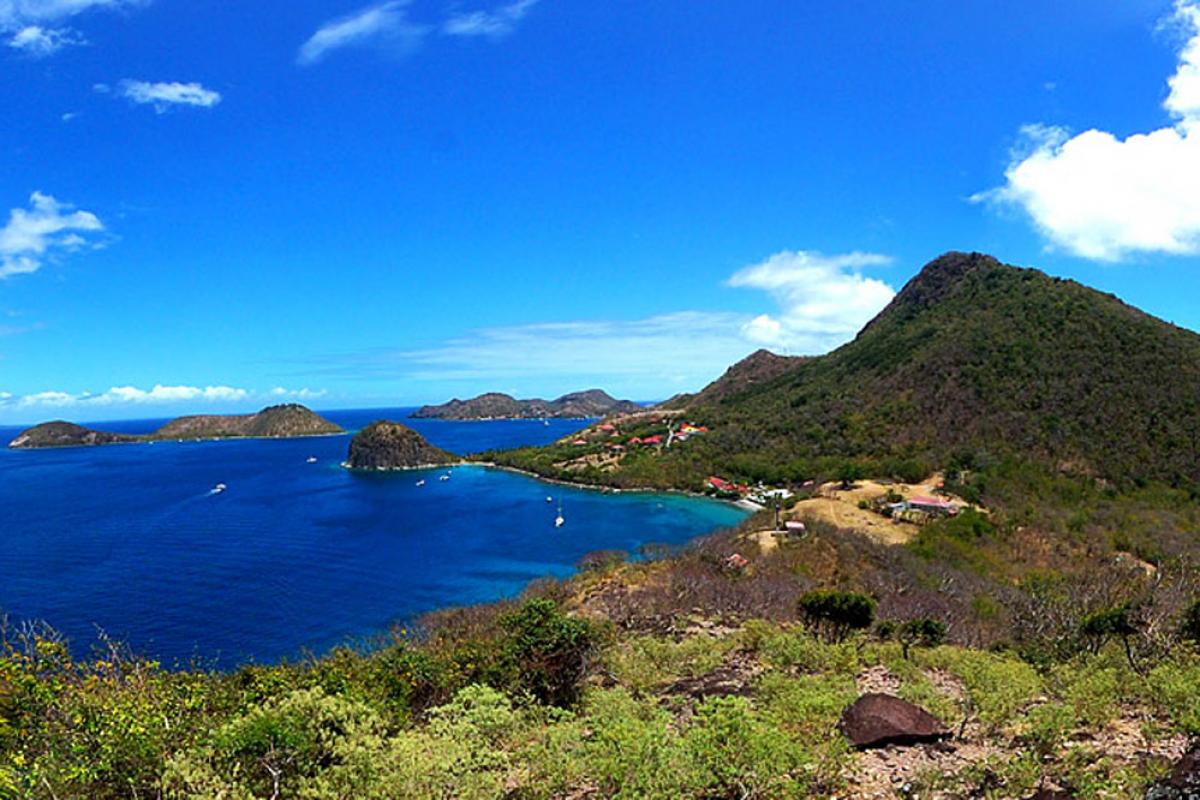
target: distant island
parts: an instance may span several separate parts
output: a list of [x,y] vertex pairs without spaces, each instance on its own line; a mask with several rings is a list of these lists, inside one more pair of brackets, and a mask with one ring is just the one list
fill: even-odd
[[519,400],[502,393],[486,393],[464,401],[456,398],[444,404],[424,406],[411,414],[411,418],[456,420],[575,418],[603,417],[608,415],[632,413],[642,410],[641,406],[629,400],[618,400],[598,388],[564,395],[554,400],[533,399]]
[[369,425],[356,434],[351,441],[345,466],[354,469],[379,470],[407,469],[457,463],[462,460],[459,456],[431,445],[423,436],[402,424],[381,419]]
[[45,422],[24,431],[8,444],[10,448],[26,449],[68,447],[160,441],[238,438],[286,438],[344,433],[343,429],[300,404],[287,404],[268,407],[254,414],[238,415],[197,415],[180,417],[169,422],[150,434],[136,435],[99,431],[65,421]]

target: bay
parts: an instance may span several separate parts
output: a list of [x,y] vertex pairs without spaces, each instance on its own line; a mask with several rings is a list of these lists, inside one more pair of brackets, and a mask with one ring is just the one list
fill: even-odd
[[[604,493],[549,484],[525,476],[476,466],[420,472],[358,473],[342,469],[350,434],[316,438],[121,445],[71,449],[0,451],[0,610],[12,621],[42,619],[67,636],[78,653],[95,644],[98,630],[172,666],[194,659],[223,668],[253,660],[268,663],[359,640],[431,609],[493,600],[516,594],[533,578],[569,576],[581,556],[597,549],[635,550],[644,543],[678,544],[744,519],[745,512],[726,503],[668,494]],[[459,453],[547,443],[587,424],[578,420],[461,422],[407,419],[410,408],[321,412],[352,432],[379,417],[405,421],[438,446]],[[151,431],[164,420],[111,423],[106,429],[133,432]],[[560,529],[552,525],[560,501],[567,523]],[[7,443],[20,429],[0,427],[0,442]]]

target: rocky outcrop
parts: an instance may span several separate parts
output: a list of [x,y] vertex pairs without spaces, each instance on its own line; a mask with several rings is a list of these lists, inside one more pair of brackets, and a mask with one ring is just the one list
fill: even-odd
[[440,465],[460,462],[460,458],[452,453],[433,446],[422,435],[399,423],[387,421],[377,421],[361,430],[351,441],[346,465],[353,469],[370,469],[377,470],[402,469]]
[[567,394],[550,401],[539,399],[518,400],[509,395],[500,393],[487,393],[464,401],[456,398],[442,405],[424,406],[413,413],[411,417],[450,420],[569,418],[599,417],[620,413],[631,413],[641,410],[640,406],[630,401],[615,399],[602,390],[593,389]]
[[1200,744],[1196,744],[1175,764],[1170,775],[1150,789],[1146,795],[1146,800],[1200,800]]
[[949,736],[949,732],[939,720],[920,707],[894,696],[880,693],[870,693],[862,696],[844,710],[838,726],[853,746],[860,749],[874,748],[892,745],[907,745],[937,742]]
[[201,415],[181,417],[167,423],[152,433],[143,435],[128,435],[95,430],[68,422],[58,421],[40,424],[21,433],[9,444],[11,448],[36,448],[86,446],[134,442],[231,438],[284,438],[344,433],[343,429],[307,408],[297,404],[285,404],[266,408],[254,414],[238,415]]

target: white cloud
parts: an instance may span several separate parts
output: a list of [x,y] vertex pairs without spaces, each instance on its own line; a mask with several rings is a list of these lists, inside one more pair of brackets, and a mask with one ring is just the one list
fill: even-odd
[[743,316],[729,313],[679,312],[640,320],[554,322],[481,329],[431,348],[370,354],[356,366],[393,376],[397,368],[408,371],[408,377],[417,380],[481,380],[527,379],[555,375],[558,379],[608,377],[655,379],[677,374],[710,374],[715,367],[723,368],[748,352],[746,343],[737,335]]
[[39,22],[53,22],[69,18],[89,10],[98,9],[114,9],[144,4],[144,0],[0,0],[0,28],[11,29]]
[[1022,141],[1005,173],[1006,185],[976,195],[971,200],[1021,208],[1052,244],[1089,259],[1113,261],[1138,252],[1193,254],[1200,252],[1200,137],[1200,5],[1194,0],[1178,0],[1173,18],[1189,38],[1181,50],[1176,73],[1168,79],[1169,93],[1162,106],[1176,121],[1170,126],[1120,139],[1112,133],[1093,129],[1074,136],[1060,126],[1030,125],[1022,129]]
[[516,0],[493,11],[477,11],[459,14],[450,17],[442,26],[442,32],[447,35],[460,36],[486,36],[494,38],[500,38],[513,32],[518,24],[540,0]]
[[47,28],[37,25],[28,25],[13,32],[6,42],[10,48],[19,50],[35,58],[46,57],[68,46],[86,44],[86,40],[81,35],[69,28]]
[[244,389],[222,386],[199,387],[182,385],[166,385],[156,384],[151,390],[144,390],[131,386],[113,387],[103,393],[94,395],[88,394],[78,396],[77,401],[103,405],[134,403],[138,404],[171,403],[198,400],[210,402],[226,402],[243,400],[250,396],[250,392]]
[[333,51],[350,46],[358,46],[370,44],[389,48],[396,52],[407,52],[417,47],[428,31],[427,27],[409,22],[405,10],[410,0],[391,0],[361,9],[350,15],[325,23],[300,47],[296,61],[302,65],[311,65],[320,61]]
[[276,399],[305,400],[312,400],[321,398],[327,395],[327,390],[312,390],[307,387],[295,390],[277,386],[270,390],[269,396]]
[[101,232],[105,227],[94,214],[86,211],[74,211],[69,204],[61,203],[51,196],[35,191],[30,198],[31,209],[16,208],[11,210],[8,222],[0,231],[0,280],[15,275],[36,272],[50,258],[61,252],[71,252],[85,245],[87,241],[81,234]]
[[728,280],[729,286],[760,289],[770,293],[780,307],[777,317],[762,313],[742,326],[742,335],[751,341],[766,346],[795,352],[816,353],[824,352],[849,339],[891,300],[896,292],[883,281],[861,275],[860,268],[889,264],[891,259],[882,255],[859,252],[830,256],[811,251],[784,251],[739,271]]
[[86,391],[78,393],[53,390],[21,395],[0,392],[0,411],[31,410],[46,408],[64,408],[117,407],[192,404],[233,404],[255,402],[277,402],[281,400],[313,400],[325,396],[325,390],[274,388],[266,393],[224,385],[197,386],[156,384],[152,388],[144,389],[129,385],[112,387],[103,392],[95,393]]
[[423,349],[385,349],[325,359],[323,372],[360,380],[409,380],[426,386],[460,384],[464,391],[514,384],[535,392],[544,391],[546,376],[552,376],[562,390],[595,385],[644,397],[658,397],[698,389],[757,347],[807,354],[822,353],[848,340],[890,301],[895,292],[884,282],[861,275],[858,269],[890,263],[885,256],[866,253],[826,256],[804,251],[779,253],[732,275],[727,285],[765,290],[776,303],[779,311],[758,315],[717,311],[682,311],[636,320],[553,322],[479,329]]
[[144,4],[150,0],[0,0],[0,34],[4,35],[8,46],[34,57],[46,57],[67,46],[85,44],[85,38],[73,28],[57,24],[89,11],[106,9],[115,10]]
[[[191,106],[205,108],[211,108],[220,102],[222,98],[218,92],[204,88],[201,84],[194,82],[187,83],[175,82],[151,82],[132,80],[121,81],[119,92],[122,96],[137,104],[151,104],[159,115],[164,113],[174,106]],[[98,83],[94,88],[101,92],[108,92],[108,87]]]

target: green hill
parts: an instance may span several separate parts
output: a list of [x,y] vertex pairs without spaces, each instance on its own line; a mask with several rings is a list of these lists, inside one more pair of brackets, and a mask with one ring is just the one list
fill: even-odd
[[[837,461],[860,460],[873,472],[917,472],[960,462],[1016,457],[1067,472],[1123,482],[1161,481],[1189,486],[1200,480],[1200,336],[1143,313],[1112,296],[1035,270],[1009,266],[981,253],[948,253],[929,263],[853,341],[822,357],[788,360],[756,353],[703,391],[679,404],[686,416],[710,427],[710,434],[647,457],[625,458],[616,470],[588,477],[613,484],[695,487],[711,472],[752,480],[800,480],[828,472]],[[537,454],[526,451],[514,459],[536,468]]]

